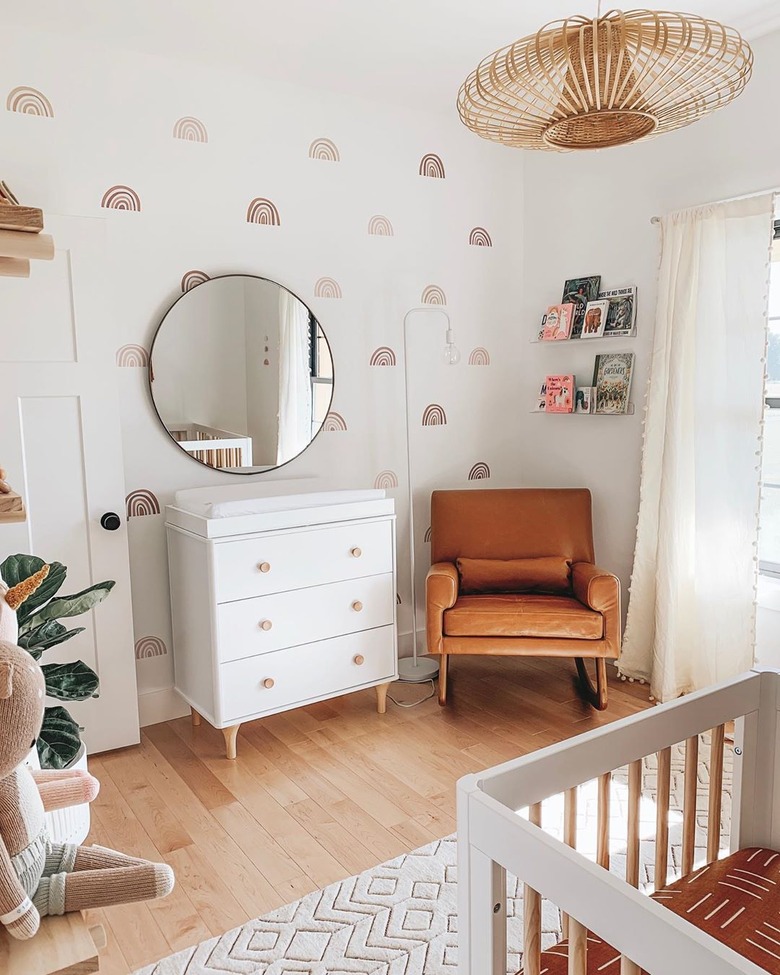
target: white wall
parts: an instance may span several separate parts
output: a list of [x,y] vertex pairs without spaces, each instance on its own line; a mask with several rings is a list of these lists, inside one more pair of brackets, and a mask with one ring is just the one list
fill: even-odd
[[565,278],[600,273],[605,287],[638,286],[639,335],[634,339],[553,346],[525,345],[517,399],[519,410],[525,411],[546,373],[574,371],[582,381],[590,378],[595,353],[607,349],[636,351],[636,371],[632,396],[638,413],[630,417],[521,415],[522,475],[525,484],[587,485],[593,490],[597,557],[604,566],[617,572],[627,588],[632,564],[637,515],[643,403],[650,363],[660,239],[658,227],[650,224],[651,217],[673,210],[780,186],[780,127],[773,122],[780,92],[780,33],[755,41],[756,75],[744,94],[729,107],[691,127],[647,143],[589,154],[527,154],[525,164],[524,262],[520,333],[523,342],[535,332],[543,308],[559,299]]

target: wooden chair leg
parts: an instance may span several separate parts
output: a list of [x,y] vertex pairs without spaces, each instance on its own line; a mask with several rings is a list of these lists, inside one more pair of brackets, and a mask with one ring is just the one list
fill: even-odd
[[593,684],[584,659],[579,657],[575,659],[583,696],[596,710],[602,711],[607,709],[608,702],[607,660],[602,657],[595,658],[596,674],[596,685]]
[[438,697],[438,702],[441,707],[446,706],[447,692],[448,668],[449,654],[440,654],[439,659]]

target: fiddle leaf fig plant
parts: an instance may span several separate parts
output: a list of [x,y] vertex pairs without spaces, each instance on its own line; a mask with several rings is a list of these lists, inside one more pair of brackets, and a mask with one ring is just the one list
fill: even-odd
[[[44,582],[17,609],[17,620],[19,627],[18,645],[29,652],[34,659],[40,660],[44,652],[67,641],[82,632],[84,627],[69,628],[58,621],[80,615],[92,609],[104,600],[116,583],[112,581],[100,582],[72,595],[62,596],[58,594],[67,576],[67,568],[59,562],[51,562]],[[44,722],[36,745],[42,768],[63,769],[76,758],[81,746],[81,728],[64,706],[54,706],[45,708]],[[89,666],[80,661],[43,664],[47,695],[59,701],[82,701],[99,696],[99,677]],[[31,577],[47,563],[35,556],[18,554],[7,557],[0,565],[0,576],[9,588]]]

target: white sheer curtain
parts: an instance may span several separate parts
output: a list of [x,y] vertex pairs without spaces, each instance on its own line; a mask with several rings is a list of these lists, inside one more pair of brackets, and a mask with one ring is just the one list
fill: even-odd
[[281,464],[293,458],[311,442],[312,404],[309,339],[309,312],[294,295],[280,288],[279,303],[280,341],[279,370],[279,411],[277,463]]
[[623,674],[650,681],[652,694],[662,702],[730,677],[752,667],[754,652],[760,462],[768,280],[774,206],[772,194],[672,214],[661,221],[663,237],[656,326],[647,407],[638,528],[627,625],[619,667]]

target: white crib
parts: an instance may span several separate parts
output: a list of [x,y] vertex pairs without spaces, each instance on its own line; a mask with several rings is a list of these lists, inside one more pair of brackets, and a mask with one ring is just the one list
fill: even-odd
[[[780,775],[776,775],[780,696],[780,671],[754,671],[715,688],[655,708],[462,780],[458,784],[459,975],[504,975],[507,970],[506,909],[506,870],[523,880],[524,975],[544,975],[545,967],[541,946],[541,900],[545,897],[564,912],[564,931],[568,933],[568,975],[588,975],[588,931],[621,953],[602,975],[734,975],[758,975],[767,971],[639,890],[639,812],[643,757],[658,754],[655,859],[655,889],[665,888],[668,875],[668,813],[671,747],[685,742],[684,805],[682,816],[682,876],[690,875],[694,865],[699,734],[711,733],[710,783],[706,810],[698,810],[706,826],[706,858],[710,863],[719,856],[725,725],[735,720],[730,851],[755,847],[780,850]],[[613,770],[628,766],[626,880],[609,872],[610,784]],[[595,780],[598,784],[598,840],[595,862],[575,849],[578,787]],[[539,828],[542,800],[564,794],[564,831],[560,840]],[[780,971],[780,919],[779,915],[775,966],[771,971]]]

